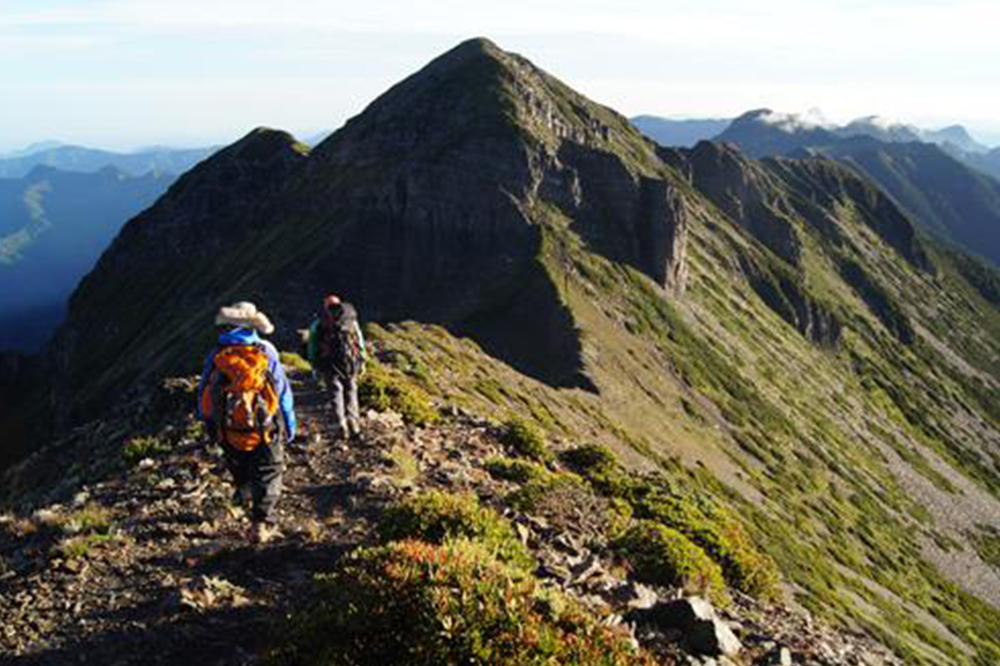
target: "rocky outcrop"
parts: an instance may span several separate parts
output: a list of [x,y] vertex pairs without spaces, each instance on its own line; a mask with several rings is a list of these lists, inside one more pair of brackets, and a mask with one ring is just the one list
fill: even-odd
[[912,344],[915,339],[915,332],[910,320],[893,298],[858,263],[850,260],[843,260],[840,265],[840,274],[888,331],[898,340],[904,344]]
[[822,303],[810,294],[799,279],[782,267],[766,265],[763,261],[752,259],[748,254],[743,254],[740,259],[742,269],[753,289],[766,305],[807,338],[818,344],[828,347],[836,347],[840,340],[842,325],[839,319],[829,306]]
[[690,202],[667,176],[651,177],[633,174],[624,160],[615,154],[574,144],[564,144],[558,155],[558,167],[572,175],[560,177],[559,181],[572,183],[569,190],[554,198],[554,202],[563,204],[563,210],[573,222],[572,227],[587,244],[589,249],[611,260],[630,265],[648,276],[673,294],[683,294],[687,273],[685,249],[688,234]]
[[640,258],[646,272],[659,284],[674,294],[682,294],[686,286],[687,272],[686,249],[689,223],[687,205],[678,190],[666,180],[652,179],[642,179],[640,187],[642,216],[639,231],[639,244]]
[[798,263],[801,252],[801,244],[793,224],[794,214],[779,183],[775,182],[760,166],[747,159],[733,146],[708,142],[702,142],[685,154],[693,184],[723,212],[779,257],[794,265]]
[[718,617],[711,603],[701,597],[687,597],[657,603],[651,607],[632,614],[631,618],[640,623],[652,625],[663,631],[675,630],[681,632],[688,647],[693,653],[714,656],[724,655],[729,656],[738,654],[742,649],[742,644],[725,622]]

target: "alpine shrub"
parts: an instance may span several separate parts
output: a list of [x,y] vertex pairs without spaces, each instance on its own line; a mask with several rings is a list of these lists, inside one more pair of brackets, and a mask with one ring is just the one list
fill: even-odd
[[542,479],[552,473],[537,463],[521,459],[501,458],[490,458],[484,465],[487,471],[493,478],[522,484]]
[[167,454],[173,450],[173,445],[167,439],[153,436],[139,436],[137,437],[132,437],[123,447],[121,455],[124,462],[129,466],[134,466],[144,459]]
[[501,439],[503,443],[510,447],[519,455],[542,462],[551,459],[551,455],[546,446],[545,437],[541,430],[534,424],[521,418],[517,417],[508,421],[504,424]]
[[459,495],[433,491],[410,497],[386,510],[379,525],[380,537],[384,543],[399,540],[414,539],[439,544],[462,538],[476,540],[489,552],[501,560],[516,566],[530,569],[536,566],[533,557],[517,537],[509,522],[491,509],[481,506],[474,495]]
[[780,576],[776,565],[770,557],[758,550],[740,524],[728,511],[705,500],[701,501],[677,492],[665,485],[656,485],[639,503],[637,513],[678,531],[702,548],[709,556],[719,564],[730,586],[746,594],[762,600],[776,600],[780,595]]
[[721,569],[702,549],[678,531],[650,521],[641,521],[626,531],[614,544],[619,553],[630,565],[639,581],[652,584],[682,588],[687,592],[705,594],[718,603],[727,603],[726,588]]
[[623,497],[628,495],[632,484],[619,467],[616,456],[608,447],[598,444],[587,444],[563,452],[560,456],[565,464],[590,482],[598,492],[611,497]]
[[425,425],[439,420],[440,416],[426,393],[400,372],[387,367],[379,362],[372,360],[367,365],[367,372],[362,377],[358,385],[359,400],[362,406],[380,411],[392,410],[398,412],[405,421],[414,425]]
[[415,541],[404,541],[362,551],[342,563],[334,573],[318,578],[319,596],[312,609],[291,627],[288,646],[271,655],[271,663],[288,665],[361,666],[467,664],[503,664],[510,666],[549,664],[574,664],[580,666],[651,666],[652,660],[632,648],[623,634],[598,624],[565,597],[552,604],[554,592],[543,594],[534,578],[494,559],[483,545],[463,540],[439,545]]

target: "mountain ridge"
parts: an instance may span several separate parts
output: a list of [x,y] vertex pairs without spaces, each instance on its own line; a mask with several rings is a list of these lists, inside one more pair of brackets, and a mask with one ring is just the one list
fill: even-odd
[[[612,448],[630,474],[654,470],[676,488],[692,489],[737,517],[738,534],[776,560],[797,602],[831,623],[861,627],[911,663],[985,664],[1000,655],[1000,579],[988,553],[1000,492],[1000,311],[989,297],[996,274],[920,236],[893,201],[863,177],[828,158],[752,160],[729,147],[706,143],[689,150],[665,149],[642,137],[623,117],[578,95],[538,68],[482,39],[462,44],[401,83],[309,153],[280,131],[256,131],[181,178],[155,206],[131,220],[72,298],[69,319],[45,355],[57,380],[44,399],[65,407],[65,427],[101,413],[138,385],[196,371],[213,341],[211,319],[220,303],[252,299],[276,322],[276,342],[291,350],[320,297],[333,289],[360,306],[361,314],[378,322],[377,338],[394,370],[414,379],[443,410],[528,418],[555,437]],[[671,497],[637,498],[605,478],[611,498],[637,502],[649,515],[670,516]],[[741,585],[741,569],[717,543],[711,557],[728,564],[729,584]]]
[[775,124],[761,121],[762,112],[747,112],[716,138],[737,144],[752,157],[782,156],[799,157],[822,155],[839,160],[875,182],[928,231],[946,242],[957,243],[969,251],[980,253],[995,263],[1000,262],[1000,240],[996,230],[1000,228],[1000,183],[951,155],[941,146],[919,141],[884,141],[865,133],[845,137],[833,129],[815,127],[800,131],[788,131]]

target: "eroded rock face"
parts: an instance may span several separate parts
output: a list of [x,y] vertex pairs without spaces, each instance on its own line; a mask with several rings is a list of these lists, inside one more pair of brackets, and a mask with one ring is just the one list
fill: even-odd
[[750,285],[765,304],[787,322],[793,326],[805,337],[820,345],[828,347],[837,347],[841,337],[842,325],[836,314],[829,307],[812,296],[793,275],[774,268],[770,269],[744,255],[741,258],[741,267]]
[[687,156],[691,176],[695,186],[723,212],[778,256],[794,265],[798,263],[801,253],[801,243],[791,221],[793,213],[780,188],[764,170],[746,158],[734,146],[701,141]]
[[685,250],[688,234],[690,205],[674,183],[665,178],[639,176],[632,173],[620,157],[614,154],[574,144],[564,144],[559,151],[559,164],[562,170],[571,174],[569,178],[563,176],[559,181],[572,183],[572,190],[552,198],[557,203],[573,198],[573,204],[567,207],[567,213],[574,221],[573,228],[592,250],[611,260],[631,265],[674,294],[683,294],[687,274]]

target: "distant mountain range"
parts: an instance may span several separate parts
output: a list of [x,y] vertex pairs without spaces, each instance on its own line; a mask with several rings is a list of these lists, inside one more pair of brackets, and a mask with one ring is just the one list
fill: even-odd
[[[957,159],[1000,180],[1000,147],[990,148],[973,138],[963,125],[953,125],[938,129],[924,129],[874,115],[856,119],[843,126],[838,126],[828,121],[818,112],[803,114],[782,114],[765,108],[747,113],[735,120],[742,123],[749,117],[772,126],[777,132],[771,133],[770,140],[776,142],[771,148],[757,142],[755,146],[763,155],[784,152],[783,146],[791,145],[793,149],[802,145],[827,144],[834,138],[868,137],[889,143],[897,143],[918,141],[937,145]],[[663,146],[692,147],[699,141],[716,139],[733,124],[734,119],[672,119],[649,115],[641,115],[631,118],[631,123],[645,135]],[[763,141],[763,137],[758,137],[755,142]]]
[[218,147],[183,149],[156,147],[134,152],[124,153],[48,141],[34,144],[23,150],[0,156],[0,178],[22,178],[38,166],[54,167],[63,171],[84,172],[95,172],[111,165],[126,174],[137,176],[150,172],[179,174],[184,172],[213,153]]
[[67,297],[128,219],[153,203],[175,179],[175,175],[152,171],[140,176],[130,175],[110,165],[95,173],[73,173],[46,166],[36,166],[25,177],[0,179],[0,349],[33,350],[49,337],[62,316]]
[[[714,140],[736,144],[748,155],[755,158],[824,156],[836,159],[877,183],[908,213],[925,228],[944,240],[959,244],[1000,264],[1000,182],[970,164],[974,158],[987,165],[998,151],[986,152],[961,128],[948,128],[933,133],[870,118],[856,121],[843,128],[819,124],[800,117],[762,109],[749,112],[736,119]],[[943,145],[926,141],[932,137],[949,140]],[[977,152],[965,152],[958,145],[973,146]]]
[[630,122],[646,136],[664,146],[692,147],[702,140],[710,139],[718,135],[730,125],[732,119],[671,119],[648,115],[640,115],[630,119]]

